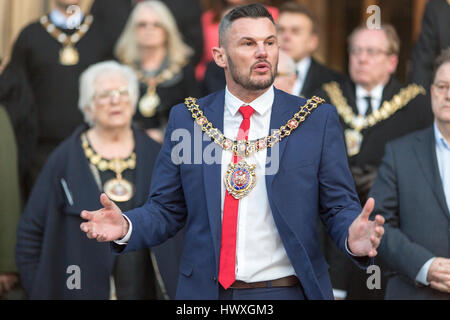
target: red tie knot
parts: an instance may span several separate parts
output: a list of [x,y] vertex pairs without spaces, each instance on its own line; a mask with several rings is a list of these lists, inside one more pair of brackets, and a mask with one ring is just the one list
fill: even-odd
[[250,118],[254,112],[255,111],[251,106],[247,105],[239,108],[239,112],[241,113],[244,119],[250,119]]

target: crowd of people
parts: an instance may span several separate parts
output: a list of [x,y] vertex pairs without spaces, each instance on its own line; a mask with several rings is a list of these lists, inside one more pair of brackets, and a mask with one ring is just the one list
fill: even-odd
[[[23,29],[12,48],[11,60],[0,74],[0,188],[4,197],[0,202],[0,299],[95,299],[256,298],[260,296],[241,294],[253,284],[278,278],[280,286],[302,289],[266,297],[285,299],[450,299],[450,1],[430,0],[425,9],[421,33],[413,50],[410,83],[404,84],[395,78],[401,44],[394,26],[384,23],[374,30],[364,24],[355,28],[348,37],[348,74],[340,74],[312,57],[319,45],[319,22],[310,9],[292,0],[277,7],[246,0],[216,0],[210,10],[202,12],[200,1],[164,0],[95,0],[89,12],[81,13],[75,27],[67,8],[80,0],[54,0],[55,9]],[[173,165],[174,130],[180,127],[190,132],[194,115],[173,106],[185,103],[185,97],[207,97],[197,101],[204,113],[196,121],[208,134],[213,125],[224,133],[222,159],[234,159],[224,144],[238,140],[254,141],[287,122],[291,135],[277,139],[281,155],[279,173],[253,182],[254,191],[238,200],[227,187],[212,187],[228,169],[218,166]],[[229,287],[224,283],[227,255],[223,250],[230,207],[239,208],[237,247],[233,249],[232,269],[238,264]],[[302,101],[324,104],[304,120],[290,119]],[[375,264],[381,268],[381,287],[374,290],[367,286],[366,266]],[[68,266],[78,265],[82,273],[82,291],[67,286]],[[255,173],[250,165],[240,171],[264,176],[265,152],[255,153]],[[96,223],[107,231],[93,231],[93,213],[111,212],[112,219]],[[316,276],[301,274],[307,260]],[[307,228],[292,217],[302,210]],[[263,86],[250,80],[271,74]],[[246,126],[246,137],[234,133]],[[304,194],[309,193],[308,199],[293,206]],[[356,232],[356,223],[370,235]],[[243,104],[253,108],[247,117]],[[299,184],[302,179],[313,181],[306,186]],[[215,272],[202,264],[216,265]],[[235,152],[234,164],[241,163]],[[209,136],[217,143],[217,133]]]

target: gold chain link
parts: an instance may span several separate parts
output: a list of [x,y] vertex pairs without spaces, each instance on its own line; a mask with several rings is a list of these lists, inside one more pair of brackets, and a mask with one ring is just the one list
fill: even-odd
[[293,117],[284,125],[270,135],[253,141],[246,140],[234,141],[225,137],[218,129],[213,127],[212,123],[205,117],[197,102],[197,98],[189,97],[185,99],[185,103],[195,121],[210,138],[223,149],[232,151],[237,156],[242,157],[246,157],[261,150],[271,147],[280,141],[285,137],[290,135],[312,112],[315,109],[321,104],[325,102],[321,97],[314,96],[307,101]]

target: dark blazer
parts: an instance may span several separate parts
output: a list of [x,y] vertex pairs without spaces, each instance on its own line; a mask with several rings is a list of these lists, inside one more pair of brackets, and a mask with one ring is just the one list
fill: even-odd
[[311,58],[311,63],[306,76],[303,87],[300,93],[296,94],[304,97],[309,98],[314,95],[317,90],[320,89],[323,84],[333,81],[338,81],[343,77],[336,72],[328,68],[313,58]]
[[[102,207],[99,200],[101,191],[99,190],[81,146],[80,135],[87,127],[82,125],[52,153],[36,183],[20,221],[17,233],[16,260],[22,283],[31,299],[109,299],[110,277],[114,260],[108,244],[90,240],[80,229],[80,225],[83,221],[80,214],[83,209],[96,210]],[[136,205],[142,205],[147,199],[152,170],[160,146],[142,132],[134,130],[137,160],[134,184],[136,188],[134,199]],[[69,290],[66,285],[69,275],[66,271],[70,265],[79,265],[81,272],[81,290]],[[73,201],[72,205],[63,189],[61,179],[65,180]]]
[[[359,154],[348,158],[358,194],[363,205],[366,201],[368,193],[376,176],[376,171],[382,159],[386,143],[416,130],[425,128],[431,124],[433,119],[431,108],[425,95],[419,94],[404,107],[390,117],[367,129],[362,130],[363,139]],[[323,232],[319,231],[322,235],[322,243],[325,254],[330,265],[330,273],[334,288],[347,291],[349,299],[382,299],[384,295],[384,277],[381,290],[367,290],[366,281],[369,275],[353,266],[334,245]],[[339,83],[343,94],[354,113],[358,114],[356,103],[356,85],[347,77]],[[382,102],[390,100],[404,87],[392,76],[382,91]],[[321,90],[317,94],[328,101],[331,101],[325,91]],[[343,130],[349,128],[342,118],[340,119]],[[380,264],[376,256],[375,263]]]
[[450,3],[446,0],[432,0],[427,3],[421,25],[421,32],[412,52],[412,70],[410,78],[411,82],[420,84],[428,90],[432,80],[432,74],[435,58],[440,54],[442,50],[450,47]]
[[372,214],[381,214],[386,218],[385,233],[378,250],[380,256],[394,273],[389,277],[386,290],[386,299],[450,299],[450,294],[445,294],[433,289],[415,284],[415,279],[419,271],[428,259],[435,257],[441,257],[450,258],[450,213],[446,202],[436,157],[434,128],[430,127],[424,130],[416,132],[388,144],[373,187],[369,195],[375,198],[375,208]]
[[[278,142],[280,164],[276,174],[265,176],[268,197],[274,220],[288,256],[303,287],[308,299],[333,299],[327,264],[321,253],[316,230],[319,215],[339,248],[345,251],[345,240],[348,235],[348,228],[361,210],[348,167],[343,138],[336,111],[333,106],[325,104],[320,106],[288,137]],[[178,281],[177,299],[218,299],[219,293],[218,273],[221,232],[221,163],[208,164],[202,161],[199,165],[197,157],[191,154],[191,163],[175,164],[172,152],[178,143],[170,138],[177,128],[195,137],[194,129],[197,125],[193,121],[191,114],[185,105],[181,104],[172,109],[163,146],[157,160],[151,187],[152,191],[148,200],[142,207],[126,212],[133,226],[131,237],[125,248],[113,245],[114,250],[126,252],[160,244],[177,233],[185,225],[184,246]],[[275,89],[270,128],[279,128],[298,111],[299,106],[305,104],[306,100]],[[219,130],[223,132],[224,102],[225,93],[223,89],[197,101],[205,115]],[[366,266],[373,260],[363,257],[352,260],[362,266]],[[185,147],[198,150],[198,141],[183,141]],[[212,145],[210,139],[203,139],[202,150]],[[217,158],[221,160],[221,149],[216,147]],[[268,153],[276,152],[269,148]]]

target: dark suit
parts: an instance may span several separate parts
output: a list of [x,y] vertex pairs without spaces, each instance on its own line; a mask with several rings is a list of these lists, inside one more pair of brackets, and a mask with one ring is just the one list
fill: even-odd
[[[22,283],[28,294],[30,299],[109,299],[110,277],[113,271],[115,257],[111,252],[108,244],[90,241],[80,229],[81,219],[80,214],[83,209],[95,210],[101,207],[99,199],[101,192],[90,169],[88,161],[81,146],[80,135],[87,127],[81,126],[51,154],[38,179],[19,223],[17,234],[16,259]],[[146,202],[154,162],[160,146],[141,131],[134,131],[136,159],[135,180],[136,193],[132,199],[135,206]],[[81,289],[70,290],[66,284],[70,274],[66,273],[67,268],[73,264],[80,268]],[[68,198],[61,183],[61,179],[65,180],[68,190],[72,197],[72,203]]]
[[410,81],[421,85],[428,90],[432,80],[432,73],[435,59],[440,54],[442,50],[450,47],[450,3],[446,0],[430,0],[427,4],[421,26],[421,32],[417,42],[414,47],[412,53],[412,69]]
[[439,257],[450,258],[450,213],[445,198],[436,156],[436,144],[434,132],[434,127],[416,132],[388,144],[373,187],[369,195],[375,198],[375,208],[372,214],[381,214],[386,218],[385,233],[378,250],[380,257],[393,272],[388,281],[386,291],[386,299],[450,299],[450,295],[427,287],[415,285],[415,278],[426,261],[433,257]]
[[[335,108],[325,104],[320,106],[288,137],[279,142],[280,167],[275,175],[266,175],[265,180],[270,206],[277,229],[291,263],[308,299],[333,299],[328,272],[328,266],[320,251],[316,230],[319,214],[333,239],[341,250],[345,251],[345,240],[348,235],[348,228],[361,210],[348,167],[342,134]],[[165,141],[156,163],[150,196],[146,204],[126,213],[134,227],[128,243],[125,248],[112,244],[115,250],[129,251],[160,244],[175,234],[185,225],[185,236],[177,292],[177,299],[219,299],[218,273],[221,232],[221,164],[174,163],[172,150],[177,144],[170,138],[175,129],[185,129],[193,138],[195,125],[187,107],[182,104],[172,108],[166,132]],[[278,128],[294,115],[306,100],[275,89],[270,128]],[[219,130],[223,132],[224,106],[224,89],[199,100],[199,104],[205,115]],[[352,260],[360,266],[365,267],[373,260],[363,257]],[[204,151],[212,142],[207,139],[200,143]],[[199,143],[192,140],[186,144],[194,150],[199,148],[194,146]],[[221,158],[221,148],[216,149]],[[197,157],[191,155],[191,161]]]
[[[382,159],[386,143],[416,130],[422,129],[432,124],[432,112],[425,95],[419,94],[401,109],[388,118],[379,122],[375,125],[361,131],[363,138],[359,153],[348,159],[354,178],[358,194],[362,204],[366,202],[368,193],[376,176],[377,169]],[[383,299],[385,286],[383,282],[381,290],[367,290],[366,281],[369,275],[356,268],[337,250],[332,242],[331,242],[322,231],[324,249],[329,263],[332,282],[334,288],[348,291],[347,299]],[[359,114],[356,102],[356,86],[349,78],[339,83],[342,93],[354,114]],[[386,85],[383,90],[381,103],[391,100],[403,87],[393,76]],[[322,90],[317,94],[330,102],[330,97]],[[343,130],[350,127],[340,118]],[[374,263],[379,264],[377,257]]]
[[332,81],[338,81],[342,78],[339,74],[323,65],[313,58],[311,58],[311,63],[306,76],[301,92],[294,94],[299,95],[304,97],[309,98],[314,95],[317,90],[320,89],[323,84]]

